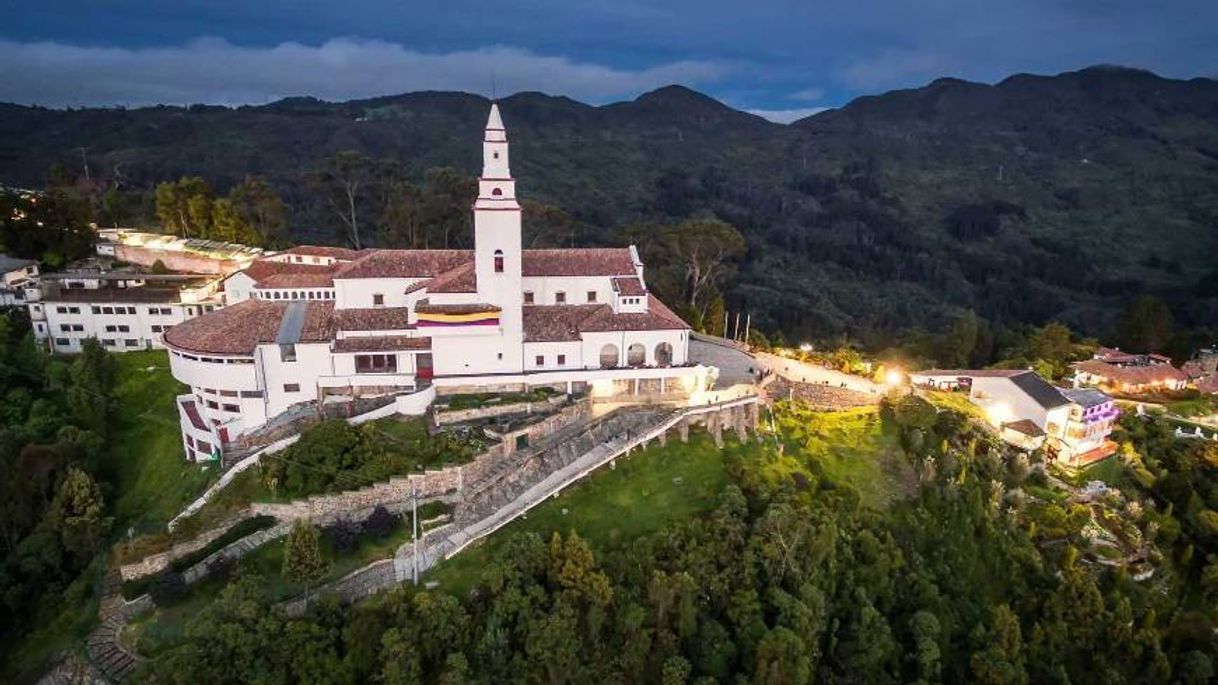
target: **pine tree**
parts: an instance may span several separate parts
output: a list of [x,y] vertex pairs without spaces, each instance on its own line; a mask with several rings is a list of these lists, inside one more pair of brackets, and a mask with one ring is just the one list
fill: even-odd
[[282,574],[287,579],[308,586],[322,575],[328,566],[321,554],[317,529],[308,520],[296,520],[285,544]]

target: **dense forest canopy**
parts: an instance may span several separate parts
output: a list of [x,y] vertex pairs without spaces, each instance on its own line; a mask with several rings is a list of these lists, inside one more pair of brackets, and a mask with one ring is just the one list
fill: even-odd
[[[1218,81],[1175,81],[1137,70],[1097,67],[1053,77],[1017,75],[993,86],[942,78],[922,88],[863,98],[788,126],[774,124],[679,86],[665,87],[630,101],[595,108],[561,97],[524,92],[501,100],[522,195],[534,204],[525,221],[531,245],[575,245],[615,243],[630,224],[670,225],[692,218],[717,218],[739,229],[747,244],[725,289],[727,309],[751,311],[757,328],[795,338],[824,338],[845,334],[867,342],[916,325],[937,330],[967,309],[992,322],[1042,324],[1054,318],[1092,335],[1107,332],[1135,292],[1166,300],[1179,324],[1192,327],[1218,320],[1218,269],[1209,256],[1218,251]],[[102,224],[161,225],[155,186],[196,177],[208,186],[205,222],[246,237],[257,195],[240,186],[263,181],[284,200],[284,222],[273,205],[252,234],[267,244],[280,244],[285,222],[293,241],[456,246],[468,240],[468,217],[450,210],[480,163],[478,141],[488,101],[469,94],[425,92],[339,103],[297,97],[261,106],[58,110],[0,104],[0,183],[40,188],[52,163],[83,175],[80,147],[85,148]],[[351,188],[374,212],[337,212]]]

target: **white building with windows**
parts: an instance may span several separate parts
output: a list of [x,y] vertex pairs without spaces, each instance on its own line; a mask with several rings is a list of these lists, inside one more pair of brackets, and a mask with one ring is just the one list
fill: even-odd
[[473,210],[474,248],[469,250],[350,249],[306,246],[263,257],[223,280],[224,308],[177,325],[163,335],[174,375],[192,390],[178,399],[184,444],[189,458],[203,458],[297,405],[347,401],[357,397],[407,395],[434,385],[436,393],[549,386],[598,394],[693,393],[707,386],[709,369],[688,364],[689,326],[647,290],[643,264],[634,248],[522,250],[522,217],[510,168],[507,136],[497,106],[492,105],[483,140],[484,165]]
[[222,305],[219,292],[220,280],[213,276],[167,274],[163,275],[122,271],[84,271],[44,274],[38,282],[26,289],[26,302],[35,338],[52,352],[63,354],[78,353],[85,338],[96,338],[110,352],[160,348],[163,333],[183,321],[213,311]]
[[39,271],[38,263],[34,260],[14,258],[4,254],[0,254],[0,308],[9,307],[22,307],[26,305],[27,289],[34,286],[37,282]]

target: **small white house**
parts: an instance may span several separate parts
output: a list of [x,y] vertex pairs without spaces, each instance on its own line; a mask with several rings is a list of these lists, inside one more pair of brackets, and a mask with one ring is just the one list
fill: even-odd
[[938,389],[968,391],[970,400],[984,411],[988,421],[1008,443],[1029,450],[1045,447],[1050,457],[1071,465],[1087,465],[1115,453],[1116,446],[1108,437],[1119,414],[1111,397],[1095,389],[1070,390],[1057,388],[1030,370],[932,370],[910,373],[913,385]]
[[22,259],[0,254],[0,308],[7,307],[24,307],[27,299],[26,289],[36,284],[39,273],[38,263],[34,260]]

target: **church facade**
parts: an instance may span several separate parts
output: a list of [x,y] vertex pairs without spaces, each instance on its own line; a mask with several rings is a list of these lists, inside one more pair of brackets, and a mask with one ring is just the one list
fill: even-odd
[[636,248],[522,249],[522,215],[510,169],[508,140],[497,105],[492,105],[483,140],[484,164],[473,209],[474,249],[468,250],[349,249],[305,246],[262,257],[224,279],[224,307],[174,326],[163,334],[174,376],[192,390],[178,398],[184,446],[189,459],[205,458],[294,408],[352,401],[357,398],[547,386],[605,394],[695,392],[708,384],[708,369],[689,364],[689,326],[648,290]]

